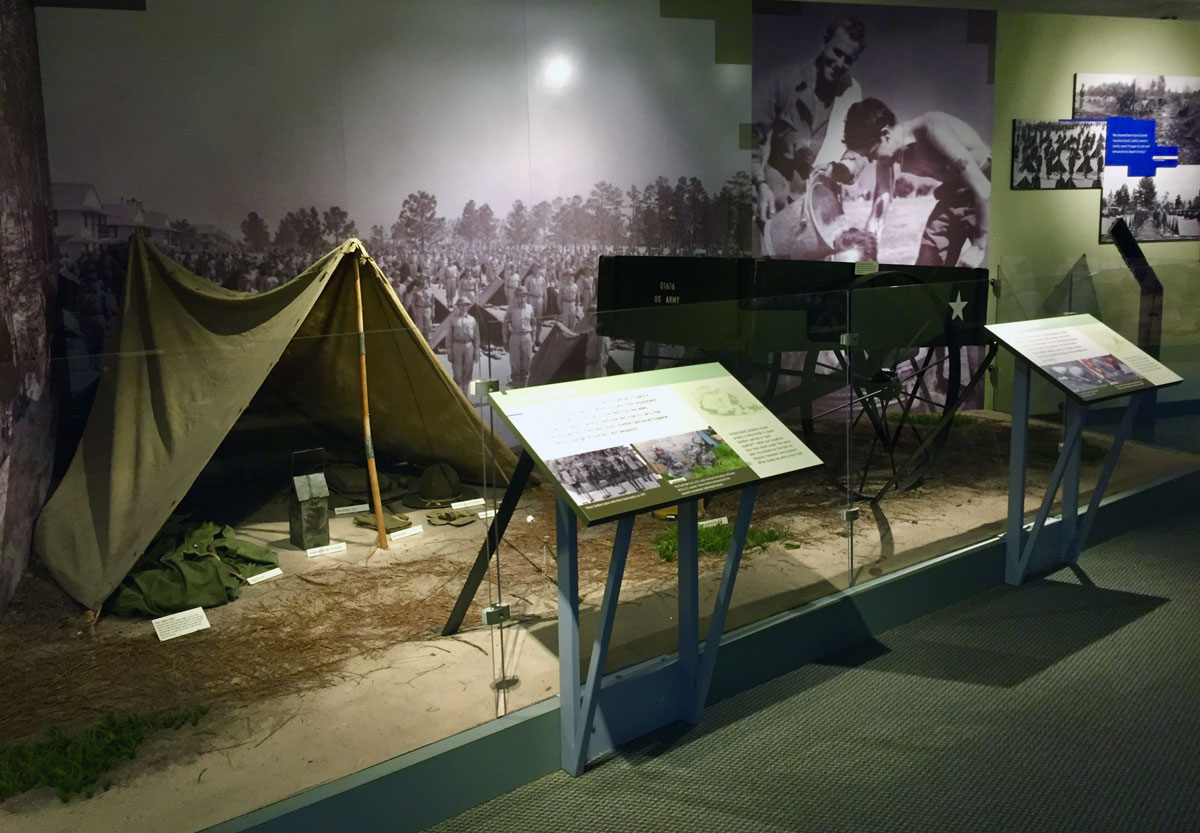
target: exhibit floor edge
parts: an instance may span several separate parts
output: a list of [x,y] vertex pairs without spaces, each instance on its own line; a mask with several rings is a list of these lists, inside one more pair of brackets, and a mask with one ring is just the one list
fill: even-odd
[[[413,833],[557,770],[560,766],[558,698],[551,699],[205,829],[205,833],[301,833],[339,829],[383,829]],[[1005,542],[999,535],[867,582],[724,635],[708,701],[717,702],[928,613],[1004,582]],[[595,758],[668,722],[664,709],[675,700],[676,657],[666,656],[606,676],[591,749]],[[1150,519],[1194,508],[1200,495],[1200,471],[1192,471],[1105,498],[1085,547],[1110,539]],[[1031,560],[1031,576],[1053,570],[1061,518],[1049,520]]]

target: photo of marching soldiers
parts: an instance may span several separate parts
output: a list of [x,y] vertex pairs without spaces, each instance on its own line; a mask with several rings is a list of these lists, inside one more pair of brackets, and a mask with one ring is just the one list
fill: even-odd
[[1013,190],[1028,190],[1100,188],[1104,162],[1106,123],[1102,121],[1035,121],[1013,120],[1012,178],[1011,185]]
[[549,460],[545,462],[552,474],[566,489],[572,500],[579,506],[607,499],[649,490],[660,485],[658,476],[630,446],[618,446]]
[[719,472],[744,467],[745,463],[721,437],[711,427],[703,430],[634,443],[634,447],[646,460],[656,473],[670,481],[703,477]]

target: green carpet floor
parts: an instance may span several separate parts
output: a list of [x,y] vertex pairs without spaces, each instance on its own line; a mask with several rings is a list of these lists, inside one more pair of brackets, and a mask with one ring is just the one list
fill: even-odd
[[536,833],[540,831],[687,831],[818,833],[884,831],[1200,832],[1200,517],[1153,524],[1086,551],[1077,571],[1065,570],[1020,588],[1001,587],[922,618],[856,647],[710,707],[699,728],[670,728],[595,765],[582,778],[550,775],[430,829],[439,833]]

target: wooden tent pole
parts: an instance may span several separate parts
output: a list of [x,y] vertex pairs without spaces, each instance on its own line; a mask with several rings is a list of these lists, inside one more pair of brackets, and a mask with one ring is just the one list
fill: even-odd
[[372,439],[368,400],[365,333],[359,264],[361,253],[355,252],[353,257],[357,311],[358,340],[364,440],[367,466],[378,535],[378,544],[381,549],[389,549],[383,516],[382,505]]

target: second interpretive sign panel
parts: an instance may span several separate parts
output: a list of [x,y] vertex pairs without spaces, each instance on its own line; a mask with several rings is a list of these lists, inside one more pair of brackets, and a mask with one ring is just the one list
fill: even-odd
[[719,364],[712,363],[491,393],[491,404],[517,435],[523,445],[564,494],[580,519],[587,525],[680,502],[818,465],[822,461]]
[[1088,313],[1064,316],[990,325],[986,328],[1002,343],[1033,365],[1044,376],[1060,388],[1077,399],[1087,403],[1124,396],[1140,391],[1179,383],[1182,378]]

